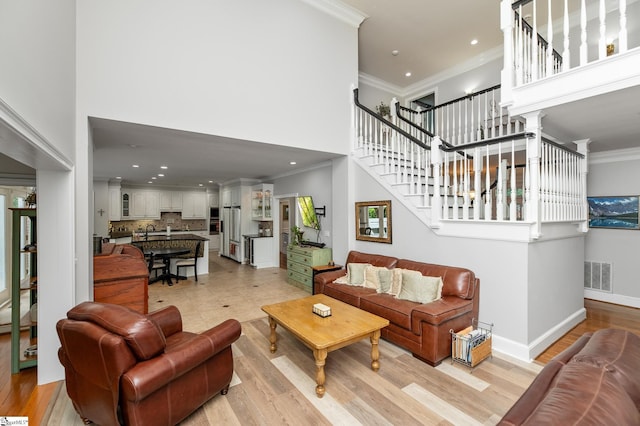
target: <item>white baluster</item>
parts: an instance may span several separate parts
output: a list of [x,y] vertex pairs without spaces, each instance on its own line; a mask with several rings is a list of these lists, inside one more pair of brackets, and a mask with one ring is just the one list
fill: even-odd
[[440,149],[442,142],[439,136],[437,136],[432,140],[431,151],[431,161],[433,178],[434,192],[431,205],[432,205],[431,214],[431,226],[437,229],[440,225],[440,221],[442,217],[442,207],[440,190],[441,180],[441,175],[440,171],[442,163],[442,158],[441,156],[442,152]]
[[600,35],[598,45],[598,54],[600,60],[606,58],[606,43],[607,45],[606,36],[606,13],[605,0],[600,0],[599,13],[600,27]]
[[510,185],[511,193],[510,202],[509,219],[514,222],[517,218],[517,205],[516,201],[517,189],[516,180],[515,147],[515,142],[516,141],[512,140],[511,149],[511,162]]
[[474,150],[474,163],[473,167],[474,171],[474,187],[473,185],[474,195],[473,203],[474,213],[473,211],[474,220],[479,220],[480,218],[481,189],[482,171],[482,156],[480,148],[476,147]]
[[448,204],[450,189],[449,164],[448,156],[449,158],[449,153],[445,151],[444,153],[443,174],[444,187],[443,200],[442,207],[443,205],[443,218],[449,218],[448,208]]
[[588,56],[587,33],[587,22],[586,7],[585,0],[581,0],[581,11],[580,20],[581,34],[580,57],[580,66],[585,65],[588,61]]
[[456,157],[457,153],[452,151],[453,161],[453,186],[452,184],[453,190],[453,219],[458,219],[458,186],[457,163],[457,159]]
[[535,0],[533,2],[533,28],[529,43],[531,50],[531,81],[537,81],[539,77],[538,72],[539,68],[538,47],[538,40],[537,33],[538,35],[537,20],[537,1]]
[[491,188],[490,171],[489,162],[490,158],[489,151],[489,147],[490,146],[486,145],[486,161],[485,184],[485,193],[484,218],[486,220],[492,220],[492,211],[491,213],[492,205],[491,201],[492,199]]
[[626,9],[627,3],[626,5],[626,0],[620,0],[619,4],[620,18],[619,24],[620,28],[618,37],[619,49],[619,53],[627,52],[627,26]]
[[497,220],[504,220],[503,185],[503,167],[501,153],[501,146],[502,145],[498,144],[498,161],[497,184],[497,190],[496,196],[497,200],[496,208]]
[[548,0],[548,11],[547,34],[547,43],[548,41],[547,52],[546,71],[545,76],[548,77],[553,75],[554,56],[553,55],[553,35],[552,12],[552,1]]

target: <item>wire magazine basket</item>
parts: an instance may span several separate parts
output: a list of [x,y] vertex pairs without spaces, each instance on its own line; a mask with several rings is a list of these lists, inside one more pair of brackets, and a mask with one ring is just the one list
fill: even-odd
[[472,368],[491,355],[492,333],[493,324],[483,323],[478,321],[474,318],[471,326],[457,332],[450,330],[452,337],[452,360]]

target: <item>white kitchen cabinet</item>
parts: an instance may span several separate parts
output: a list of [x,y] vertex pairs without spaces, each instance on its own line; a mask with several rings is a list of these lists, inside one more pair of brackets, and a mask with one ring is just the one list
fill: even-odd
[[160,211],[177,212],[182,211],[183,203],[183,193],[180,191],[160,191]]
[[212,208],[219,207],[219,193],[217,192],[213,192],[215,193],[208,193],[208,197],[209,207]]
[[231,206],[242,206],[242,187],[238,186],[239,187],[235,187],[231,188]]
[[224,188],[222,192],[222,203],[223,207],[230,207],[231,205],[231,189],[229,188]]
[[133,190],[131,193],[131,217],[135,219],[160,219],[160,195],[158,191],[140,190]]
[[121,219],[122,204],[121,203],[121,190],[119,186],[109,186],[108,191],[108,215],[110,221],[120,221]]
[[252,187],[251,198],[251,212],[253,220],[262,221],[272,221],[273,184],[260,184]]
[[207,215],[207,197],[205,192],[185,192],[183,194],[182,219],[206,219]]

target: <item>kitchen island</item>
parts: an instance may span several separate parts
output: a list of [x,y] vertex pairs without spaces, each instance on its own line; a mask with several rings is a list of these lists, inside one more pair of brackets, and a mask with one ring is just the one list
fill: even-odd
[[[200,249],[198,253],[197,266],[198,274],[208,274],[209,252],[209,239],[198,235],[188,233],[172,234],[162,234],[154,233],[146,236],[134,236],[132,243],[144,252],[149,252],[161,248],[186,247],[191,249],[191,253],[178,256],[175,258],[171,259],[171,272],[175,274],[175,263],[178,258],[191,258],[198,241],[202,242]],[[188,277],[194,275],[193,268],[185,268]]]

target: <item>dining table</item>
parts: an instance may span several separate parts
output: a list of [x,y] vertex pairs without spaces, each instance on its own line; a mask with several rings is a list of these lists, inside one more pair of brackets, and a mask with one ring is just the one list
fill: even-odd
[[143,252],[146,258],[161,258],[165,266],[165,272],[149,280],[149,284],[153,283],[160,280],[167,280],[169,286],[173,286],[172,278],[176,278],[176,281],[180,279],[186,279],[186,277],[171,273],[170,266],[171,258],[190,253],[191,249],[187,247],[166,247],[164,248],[157,248],[148,250]]

